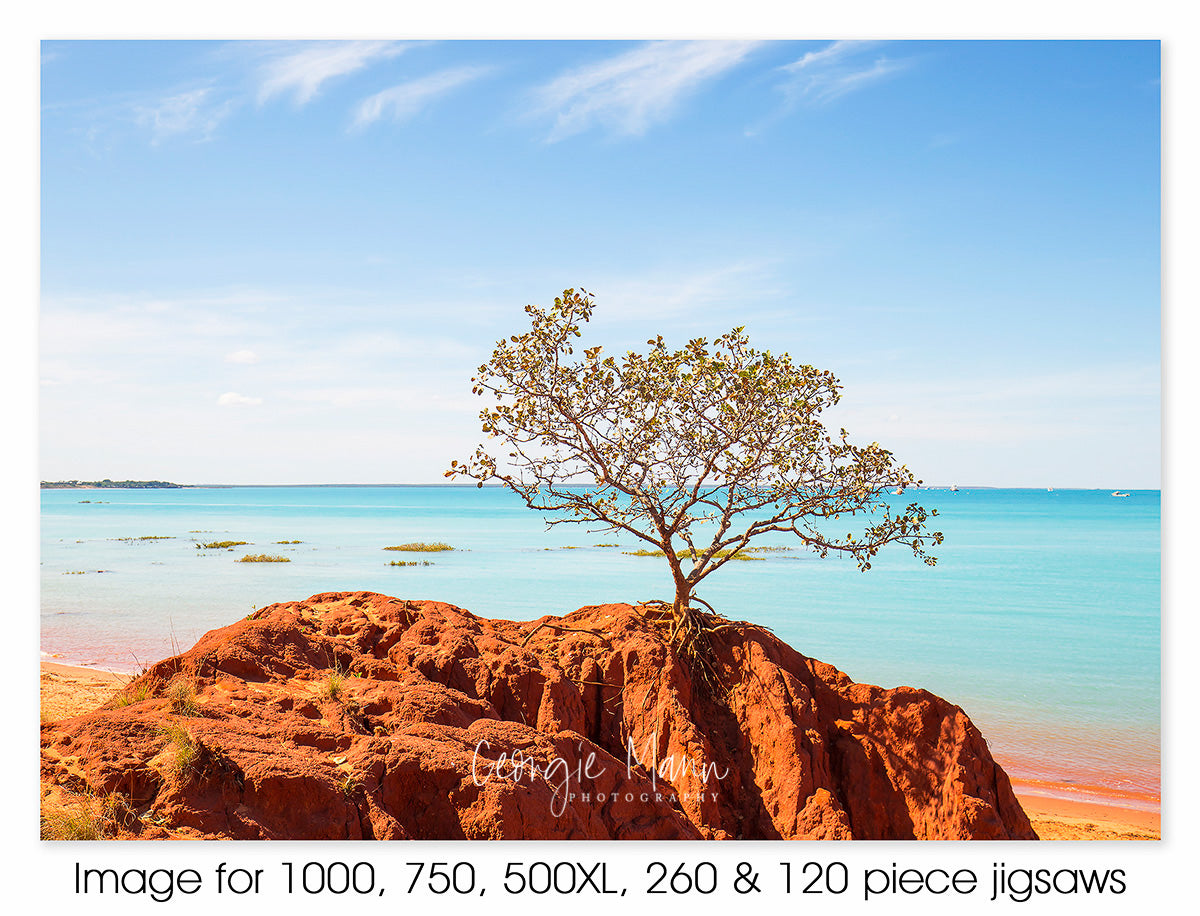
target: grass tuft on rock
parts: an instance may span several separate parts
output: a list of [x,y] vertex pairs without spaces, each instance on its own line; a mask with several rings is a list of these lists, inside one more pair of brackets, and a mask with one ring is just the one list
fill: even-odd
[[43,800],[40,816],[40,836],[41,840],[64,841],[89,841],[107,839],[116,835],[119,823],[130,815],[131,810],[126,799],[117,793],[111,793],[102,798],[89,791],[81,794],[72,794],[60,802],[53,802],[48,799]]
[[123,708],[143,701],[151,697],[152,691],[149,682],[145,680],[140,680],[129,685],[121,692],[115,695],[111,701],[112,708]]
[[191,679],[184,677],[177,677],[169,684],[166,695],[170,704],[171,711],[176,714],[189,717],[199,715],[199,706],[195,684]]
[[170,770],[172,774],[182,777],[190,775],[197,766],[202,747],[201,742],[192,735],[185,726],[179,723],[171,723],[163,727],[163,734],[167,741],[168,746],[173,747],[173,754],[170,761]]
[[344,698],[345,690],[345,676],[339,671],[335,669],[322,684],[319,693],[320,698],[340,702]]

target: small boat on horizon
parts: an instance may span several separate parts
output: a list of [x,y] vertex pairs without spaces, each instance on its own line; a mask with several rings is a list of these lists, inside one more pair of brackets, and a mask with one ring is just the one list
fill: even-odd
[[1113,491],[1112,496],[1115,497],[1128,497],[1131,495],[1127,492]]
[[958,492],[959,490],[958,486],[955,484],[950,487],[950,491],[953,492]]

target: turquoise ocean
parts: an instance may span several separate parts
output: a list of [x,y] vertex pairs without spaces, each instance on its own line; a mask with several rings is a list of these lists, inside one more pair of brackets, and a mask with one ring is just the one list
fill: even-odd
[[[801,652],[836,666],[860,682],[928,688],[966,709],[1007,771],[1028,790],[1076,797],[1117,796],[1136,806],[1157,807],[1160,789],[1160,492],[1136,490],[1119,499],[1108,491],[963,488],[915,490],[891,499],[939,509],[936,527],[946,535],[936,567],[927,567],[901,547],[883,551],[867,573],[846,559],[821,559],[799,550],[764,553],[761,561],[729,563],[705,582],[698,594],[725,615],[766,625]],[[642,543],[572,523],[552,527],[505,489],[441,486],[247,487],[141,490],[42,490],[41,495],[41,657],[124,672],[190,647],[204,632],[233,623],[258,607],[329,591],[371,590],[403,598],[444,600],[483,616],[524,620],[595,604],[671,597],[669,576],[662,560],[626,555]],[[445,541],[455,551],[420,555],[383,551],[384,547],[414,541]],[[290,563],[238,563],[246,552],[285,555]],[[251,542],[231,550],[198,550],[196,544],[222,540]],[[430,566],[390,567],[392,559],[430,559]],[[764,542],[786,547],[799,542],[781,537]]]

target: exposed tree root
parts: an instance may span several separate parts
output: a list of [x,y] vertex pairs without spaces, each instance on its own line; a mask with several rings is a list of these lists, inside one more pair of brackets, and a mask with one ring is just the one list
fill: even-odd
[[696,683],[714,700],[723,704],[728,696],[728,687],[717,664],[714,646],[711,638],[722,619],[714,614],[705,614],[690,607],[684,607],[672,623],[668,639],[678,655],[688,666]]
[[608,644],[607,637],[593,630],[588,629],[568,627],[547,622],[542,622],[532,629],[521,643],[520,646],[525,647],[536,633],[543,628],[548,628],[560,631],[580,633],[593,636]]
[[[636,614],[661,635],[692,674],[694,681],[713,701],[724,702],[729,692],[716,659],[712,636],[722,631],[736,629],[736,625],[727,621],[706,601],[692,594],[691,601],[708,608],[708,614],[688,605],[677,612],[672,604],[658,599],[639,601],[633,607]],[[530,630],[519,645],[523,647],[527,646],[535,634],[544,628],[593,636],[608,645],[607,636],[590,629],[576,628],[543,621]]]
[[729,692],[716,662],[711,635],[731,627],[705,600],[692,595],[690,600],[709,609],[709,614],[690,606],[685,606],[677,612],[670,603],[654,599],[639,602],[635,609],[641,618],[660,631],[666,626],[665,640],[690,670],[696,683],[715,701],[723,703]]

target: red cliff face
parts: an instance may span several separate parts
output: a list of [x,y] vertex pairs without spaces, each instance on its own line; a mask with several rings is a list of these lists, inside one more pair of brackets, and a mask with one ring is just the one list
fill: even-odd
[[1037,838],[982,737],[961,709],[923,690],[858,685],[831,666],[802,656],[761,628],[742,623],[725,626],[712,637],[727,694],[721,702],[699,688],[655,627],[630,605],[605,605],[528,623],[486,620],[441,602],[405,601],[371,593],[333,593],[265,608],[237,624],[209,633],[189,652],[156,664],[103,710],[42,728],[42,780],[72,788],[126,795],[138,816],[125,829],[144,838],[177,836],[330,839],[695,839],[968,839]]

